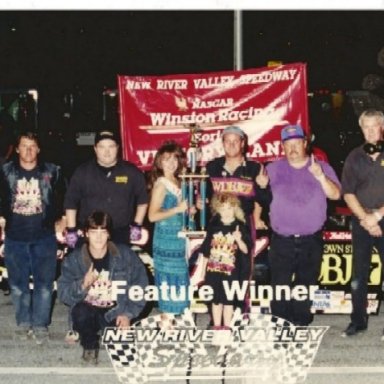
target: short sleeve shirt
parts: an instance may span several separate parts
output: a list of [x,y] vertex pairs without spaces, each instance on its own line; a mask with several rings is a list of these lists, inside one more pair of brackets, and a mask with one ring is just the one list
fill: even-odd
[[[327,202],[326,196],[320,184],[310,172],[308,169],[310,161],[303,167],[298,169],[291,166],[286,159],[281,159],[271,163],[267,167],[267,171],[269,176],[272,193],[272,202],[270,206],[270,218],[272,229],[276,232],[284,236],[293,235],[309,235],[321,230],[326,220]],[[327,163],[320,161],[320,164],[326,176],[339,185],[341,185],[334,171]]]
[[32,170],[27,170],[20,168],[19,176],[17,180],[15,195],[12,204],[11,211],[12,217],[10,221],[10,224],[7,229],[7,236],[13,240],[30,241],[44,237],[53,232],[43,227],[43,210],[42,195],[39,182],[38,170],[36,168]]
[[379,155],[375,161],[368,155],[365,152],[362,146],[360,146],[351,151],[346,160],[343,168],[342,177],[342,194],[354,194],[362,206],[367,209],[376,209],[382,207],[384,204],[384,153],[379,154]]
[[145,179],[143,173],[134,165],[125,161],[119,161],[116,165],[110,172],[106,172],[97,166],[97,162],[94,160],[80,166],[75,172],[71,179],[70,184],[65,197],[64,204],[64,209],[74,209],[78,210],[79,225],[83,226],[87,218],[94,210],[101,210],[110,214],[113,221],[114,228],[123,228],[129,226],[134,220],[137,205],[148,204],[148,197]]

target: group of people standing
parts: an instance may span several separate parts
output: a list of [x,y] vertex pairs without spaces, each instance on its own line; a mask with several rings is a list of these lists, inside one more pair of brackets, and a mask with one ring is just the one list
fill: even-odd
[[[73,329],[79,333],[85,361],[97,362],[100,329],[110,324],[125,329],[139,316],[145,305],[144,300],[132,301],[128,295],[113,295],[112,280],[126,281],[127,286],[138,285],[144,288],[148,283],[146,269],[130,245],[141,238],[146,214],[154,225],[152,250],[154,263],[155,285],[180,288],[190,285],[184,238],[179,237],[185,213],[194,214],[205,202],[199,201],[192,207],[183,199],[179,175],[187,168],[187,157],[180,145],[172,141],[166,142],[158,149],[147,183],[144,175],[134,164],[118,159],[119,141],[114,132],[100,131],[95,136],[95,158],[77,168],[66,188],[58,166],[39,160],[40,145],[37,136],[30,132],[22,133],[15,144],[17,159],[4,164],[0,170],[1,215],[6,221],[4,254],[16,316],[16,336],[21,339],[34,338],[39,345],[48,340],[53,284],[56,274],[56,246],[55,232],[63,232],[72,251],[63,261],[58,282],[58,298],[70,307],[70,321]],[[359,122],[366,142],[352,151],[345,162],[341,183],[330,165],[309,154],[307,139],[301,125],[288,125],[280,131],[285,157],[265,165],[246,159],[246,135],[239,127],[229,126],[222,131],[223,156],[206,164],[208,179],[207,197],[211,210],[206,236],[199,250],[204,255],[203,279],[214,291],[210,306],[213,330],[225,329],[230,326],[235,306],[246,310],[244,303],[229,299],[224,293],[223,283],[235,281],[246,282],[252,279],[256,230],[266,226],[260,219],[262,210],[268,209],[272,233],[269,254],[272,287],[303,285],[307,287],[317,284],[323,252],[322,230],[327,216],[327,199],[337,200],[343,195],[352,213],[353,264],[352,293],[353,311],[350,324],[343,334],[349,337],[367,328],[367,286],[372,248],[376,246],[382,259],[384,255],[384,195],[381,189],[384,185],[384,145],[383,141],[384,115],[381,111],[367,110],[360,117]],[[284,299],[271,301],[272,313],[297,325],[309,325],[312,321],[310,297],[305,300]],[[165,321],[168,313],[181,314],[190,304],[189,300],[170,300],[160,296],[158,306]],[[33,275],[34,288],[31,295],[29,285],[29,275]]]

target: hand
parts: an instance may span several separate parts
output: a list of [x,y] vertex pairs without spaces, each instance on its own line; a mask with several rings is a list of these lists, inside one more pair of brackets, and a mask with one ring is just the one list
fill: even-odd
[[236,229],[232,234],[234,238],[237,243],[242,240],[242,235],[239,229],[239,227],[237,224]]
[[311,156],[311,163],[308,169],[310,172],[317,180],[321,180],[325,176],[320,164],[317,162],[313,154]]
[[259,187],[263,189],[266,188],[269,182],[269,177],[264,166],[261,163],[259,173],[255,180]]
[[268,228],[268,227],[265,223],[261,218],[259,218],[255,220],[255,228],[259,230],[267,230]]
[[83,289],[88,289],[97,279],[98,278],[97,273],[95,273],[94,267],[93,262],[84,277],[84,278],[82,286]]
[[376,224],[368,229],[369,234],[374,237],[381,237],[383,234],[381,228],[378,224]]
[[360,225],[364,228],[368,230],[369,230],[369,228],[377,225],[378,221],[378,220],[374,214],[367,214],[364,218],[364,219],[360,221]]
[[176,213],[183,213],[187,211],[188,209],[188,202],[185,200],[181,201],[176,207]]
[[116,327],[118,327],[118,329],[128,329],[130,326],[130,320],[127,316],[123,315],[118,315],[116,319]]
[[378,224],[378,220],[374,214],[368,214],[360,221],[360,225],[372,236],[375,237],[379,237],[383,235],[380,225]]
[[0,257],[3,258],[4,256],[4,244],[3,242],[0,246]]
[[[202,210],[203,208],[204,203],[203,200],[200,195],[198,195],[196,201],[196,205],[197,209]],[[206,206],[209,202],[207,198],[206,197],[205,201]]]
[[194,206],[191,206],[188,210],[188,214],[192,216],[193,216],[195,215],[197,211],[196,206],[192,205]]
[[67,251],[67,247],[64,248],[58,247],[56,254],[56,259],[58,260],[62,260],[64,257]]
[[149,233],[147,229],[143,227],[141,227],[140,231],[141,235],[139,240],[130,240],[131,245],[133,245],[144,246],[148,241],[149,237]]
[[136,242],[140,240],[142,236],[142,226],[136,223],[134,223],[130,225],[130,241],[132,242]]
[[78,240],[78,236],[76,228],[67,228],[66,231],[65,237],[65,241],[68,247],[71,248],[75,248],[76,244]]
[[55,222],[55,232],[58,233],[64,233],[66,229],[67,225],[65,217],[63,217]]

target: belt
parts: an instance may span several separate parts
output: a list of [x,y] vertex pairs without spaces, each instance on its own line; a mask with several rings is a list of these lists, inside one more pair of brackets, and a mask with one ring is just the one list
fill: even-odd
[[318,230],[320,231],[317,231],[312,234],[304,234],[306,235],[301,234],[283,235],[280,234],[276,232],[273,232],[273,234],[279,237],[289,239],[293,239],[306,238],[313,237],[317,236],[322,235],[322,230]]

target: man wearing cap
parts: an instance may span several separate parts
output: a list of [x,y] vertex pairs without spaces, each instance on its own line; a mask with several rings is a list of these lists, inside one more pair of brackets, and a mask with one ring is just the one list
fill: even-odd
[[[255,245],[256,235],[256,225],[261,222],[260,215],[261,207],[269,204],[271,195],[268,186],[268,180],[264,174],[264,168],[260,163],[246,159],[245,155],[246,145],[246,135],[238,126],[227,126],[222,133],[222,141],[225,155],[215,159],[207,163],[206,169],[209,176],[207,187],[207,195],[210,200],[213,193],[234,193],[240,200],[241,206],[245,214],[253,243]],[[250,261],[252,270],[253,257]],[[261,226],[265,225],[262,222]]]
[[[334,171],[329,164],[315,159],[313,153],[310,157],[306,151],[307,143],[303,129],[298,125],[290,125],[283,128],[281,132],[281,139],[286,158],[281,159],[271,163],[266,167],[269,178],[272,195],[272,201],[270,207],[270,221],[272,229],[269,257],[271,276],[271,284],[274,288],[275,294],[277,286],[286,286],[292,289],[299,285],[306,286],[308,290],[317,284],[322,259],[323,249],[322,229],[326,220],[327,198],[334,200],[340,199],[340,183]],[[271,305],[272,313],[297,325],[309,325],[313,318],[310,312],[311,303],[310,299],[304,300],[284,298],[280,300],[272,300]]]
[[114,229],[111,239],[116,242],[128,243],[140,240],[141,234],[141,226],[144,220],[148,203],[148,198],[144,174],[132,163],[118,159],[119,140],[116,134],[110,131],[101,131],[96,134],[94,147],[96,158],[78,167],[71,178],[64,202],[64,206],[66,210],[67,228],[66,240],[69,247],[74,247],[77,240],[77,228],[82,228],[89,216],[96,210],[108,213],[112,218]]
[[353,214],[351,221],[352,227],[352,243],[353,247],[351,292],[352,296],[352,307],[351,322],[341,336],[353,336],[367,329],[368,324],[367,307],[368,282],[370,278],[370,272],[372,252],[374,245],[380,255],[383,263],[384,259],[384,173],[384,144],[383,140],[384,118],[383,112],[372,109],[363,112],[358,119],[365,140],[363,144],[352,150],[345,161],[342,174],[342,189],[344,199]]

